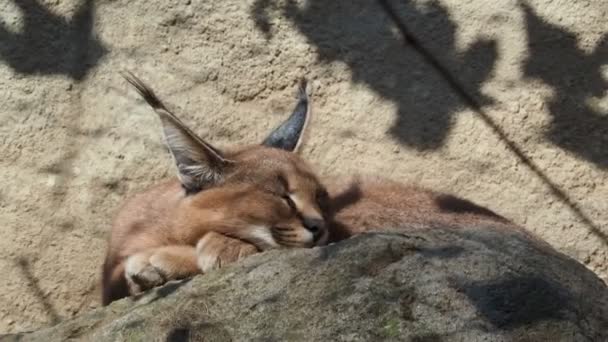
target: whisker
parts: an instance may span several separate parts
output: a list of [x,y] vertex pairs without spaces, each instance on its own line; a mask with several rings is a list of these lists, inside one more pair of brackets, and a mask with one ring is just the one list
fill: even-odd
[[288,227],[273,227],[274,230],[281,231],[293,231],[293,229]]
[[303,241],[302,241],[298,239],[280,239],[281,242],[289,244],[302,245],[304,244]]
[[287,234],[281,233],[277,233],[278,236],[286,238],[293,238],[297,239],[298,235],[294,233],[285,233]]
[[282,241],[278,241],[280,245],[288,247],[302,247],[303,245],[302,243],[294,242]]

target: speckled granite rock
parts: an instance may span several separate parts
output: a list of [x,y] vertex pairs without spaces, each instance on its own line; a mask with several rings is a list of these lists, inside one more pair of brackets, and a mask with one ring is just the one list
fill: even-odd
[[435,227],[435,229],[367,234],[322,248],[266,252],[221,270],[181,282],[172,282],[135,300],[125,299],[40,331],[1,337],[0,341],[64,341],[69,339],[92,341],[368,341],[379,340],[436,341],[608,341],[608,288],[596,275],[574,260],[543,245],[531,241],[518,232],[497,232],[486,226],[459,230]]

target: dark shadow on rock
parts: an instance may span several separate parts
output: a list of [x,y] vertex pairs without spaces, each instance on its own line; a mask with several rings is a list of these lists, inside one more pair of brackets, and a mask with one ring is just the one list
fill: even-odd
[[193,278],[192,277],[181,280],[169,282],[162,286],[158,288],[155,292],[155,299],[158,299],[166,297],[170,295],[176,291],[183,286],[190,282]]
[[586,160],[590,161],[602,168],[608,168],[608,114],[590,103],[593,99],[605,96],[608,89],[608,80],[603,78],[601,67],[608,64],[608,33],[605,34],[592,52],[586,52],[579,47],[576,35],[559,26],[549,23],[539,16],[530,5],[521,1],[520,6],[525,16],[529,55],[524,64],[523,73],[528,77],[541,80],[555,91],[547,106],[552,117],[551,125],[547,133],[548,139],[561,148],[571,152]]
[[190,341],[190,338],[191,332],[189,328],[174,328],[174,329],[170,331],[166,339],[166,342],[185,342]]
[[423,334],[414,336],[411,340],[411,342],[441,342],[445,340],[442,337],[442,335],[431,333],[427,334]]
[[228,331],[220,324],[201,322],[195,322],[188,321],[184,322],[177,322],[178,326],[170,330],[165,340],[167,342],[176,342],[199,341],[232,341],[233,339]]
[[107,51],[102,44],[94,35],[94,0],[83,0],[71,19],[67,19],[51,12],[37,0],[12,0],[21,11],[23,16],[23,27],[20,32],[12,33],[0,20],[0,59],[9,65],[16,72],[27,75],[47,75],[60,74],[68,76],[77,81],[82,80],[90,69],[96,65]]
[[151,291],[147,291],[137,295],[131,297],[135,300],[139,300],[143,297],[148,297],[150,292],[154,294],[150,296],[151,298],[147,300],[147,304],[153,303],[158,300],[169,296],[175,292],[180,288],[190,282],[194,278],[193,277],[187,278],[180,280],[176,280],[170,281],[166,283],[161,286],[155,288]]
[[[435,149],[441,147],[449,133],[455,112],[464,108],[465,104],[452,92],[450,88],[424,60],[412,49],[404,48],[402,37],[395,33],[393,24],[376,1],[356,0],[339,0],[335,1],[311,0],[300,7],[290,0],[280,9],[272,0],[257,0],[250,11],[258,29],[268,37],[272,37],[272,29],[268,14],[277,10],[284,16],[289,19],[317,50],[322,62],[342,61],[348,65],[352,73],[353,82],[365,84],[381,96],[394,102],[398,105],[397,117],[389,133],[403,144],[422,150]],[[457,27],[446,9],[437,1],[426,2],[422,7],[409,1],[402,1],[397,4],[398,13],[408,24],[414,35],[424,38],[423,43],[468,86],[467,91],[481,103],[491,103],[491,99],[481,94],[480,89],[484,81],[490,77],[497,55],[496,41],[479,39],[464,51],[457,50],[455,37]]]
[[496,329],[509,330],[524,326],[530,326],[540,322],[551,320],[558,321],[566,319],[564,312],[572,312],[571,304],[572,297],[567,289],[559,284],[551,283],[544,279],[537,276],[517,276],[501,280],[486,282],[479,282],[461,283],[454,286],[463,291],[481,315],[491,323]]

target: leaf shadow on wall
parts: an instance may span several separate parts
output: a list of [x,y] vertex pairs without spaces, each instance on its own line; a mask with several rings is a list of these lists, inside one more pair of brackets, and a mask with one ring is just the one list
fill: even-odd
[[604,96],[608,96],[608,79],[602,75],[602,66],[608,67],[608,32],[603,35],[599,42],[591,52],[587,52],[579,47],[576,35],[541,18],[530,5],[520,1],[519,5],[525,16],[529,55],[524,62],[524,73],[527,77],[540,80],[555,91],[548,103],[548,108],[552,117],[551,123],[546,133],[547,139],[559,147],[595,164],[604,169],[608,168],[608,109],[602,110],[597,102]]
[[[252,7],[251,14],[258,29],[270,40],[273,36],[271,14],[277,11],[283,16],[289,19],[317,50],[322,62],[342,61],[351,69],[353,82],[366,84],[375,92],[397,104],[398,108],[396,119],[388,132],[402,144],[421,150],[432,150],[442,147],[449,133],[454,114],[466,106],[428,64],[412,49],[404,48],[402,37],[394,31],[394,25],[376,2],[359,0],[339,0],[335,1],[311,0],[301,6],[290,0],[280,8],[271,0],[257,0]],[[479,39],[462,51],[456,47],[456,25],[445,8],[438,1],[429,1],[422,7],[407,0],[398,3],[398,11],[415,35],[423,37],[427,47],[455,72],[467,87],[467,91],[482,104],[491,104],[492,100],[481,93],[480,89],[484,81],[490,77],[497,57],[497,48],[495,40]]]
[[37,0],[12,0],[22,13],[23,28],[17,32],[12,32],[0,19],[0,59],[6,63],[17,73],[28,75],[51,75],[58,74],[65,75],[77,81],[82,80],[91,68],[95,66],[107,52],[101,41],[94,36],[94,0],[84,0],[76,10],[71,19],[64,18],[53,13]]

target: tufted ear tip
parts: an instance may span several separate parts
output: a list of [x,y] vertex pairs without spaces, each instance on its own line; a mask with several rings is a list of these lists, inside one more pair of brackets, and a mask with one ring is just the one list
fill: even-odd
[[262,144],[266,146],[277,148],[292,152],[296,152],[302,141],[310,115],[310,106],[309,95],[307,91],[308,82],[306,78],[302,78],[299,83],[298,94],[298,101],[291,115],[266,138]]
[[308,81],[306,77],[302,77],[300,80],[299,89],[298,95],[299,99],[308,99],[308,95],[307,91]]
[[174,114],[167,108],[150,87],[129,71],[120,73],[137,91],[154,110],[160,119],[166,144],[173,157],[177,170],[177,175],[187,193],[195,193],[201,190],[212,186],[221,180],[226,167],[232,162],[223,157],[220,151],[198,136],[191,130]]

